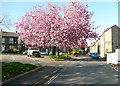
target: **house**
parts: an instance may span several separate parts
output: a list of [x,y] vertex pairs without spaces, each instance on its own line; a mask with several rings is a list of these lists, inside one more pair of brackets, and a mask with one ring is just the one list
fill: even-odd
[[20,42],[18,46],[18,36],[17,33],[13,32],[6,32],[1,30],[0,33],[0,52],[6,50],[12,50],[13,48],[13,46],[17,46],[19,49],[19,50],[23,51],[22,50],[24,51],[24,48],[22,42],[21,44]]
[[109,52],[116,52],[114,51],[118,48],[120,48],[120,28],[117,26],[115,25],[111,27],[106,29],[103,33],[99,39],[100,40],[98,40],[90,45],[90,52],[95,52],[99,54],[101,58],[102,57],[106,57],[104,56]]
[[0,31],[0,51],[8,50],[13,49],[13,46],[18,46],[18,35],[16,33],[12,32],[10,32]]

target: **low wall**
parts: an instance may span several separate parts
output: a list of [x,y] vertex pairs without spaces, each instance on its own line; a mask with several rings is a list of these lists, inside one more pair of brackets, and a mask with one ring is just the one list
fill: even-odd
[[120,64],[120,49],[116,49],[115,53],[107,53],[107,64],[111,63],[112,64]]

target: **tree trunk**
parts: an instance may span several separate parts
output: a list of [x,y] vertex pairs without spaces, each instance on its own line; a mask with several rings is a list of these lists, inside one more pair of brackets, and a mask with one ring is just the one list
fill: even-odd
[[56,46],[54,46],[52,50],[52,54],[55,55]]
[[59,47],[57,47],[57,58],[59,58]]
[[71,56],[71,48],[69,46],[69,53]]
[[49,46],[48,49],[48,53],[47,53],[49,56]]

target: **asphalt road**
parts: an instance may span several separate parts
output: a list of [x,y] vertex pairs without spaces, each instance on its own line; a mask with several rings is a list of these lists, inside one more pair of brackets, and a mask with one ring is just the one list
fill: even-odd
[[91,83],[91,86],[94,86],[96,83],[97,85],[100,84],[104,84],[104,85],[100,85],[101,86],[107,86],[111,85],[116,84],[115,86],[119,86],[117,85],[119,83],[118,78],[118,71],[114,70],[110,65],[107,65],[105,61],[93,61],[89,59],[91,58],[83,57],[83,59],[81,58],[76,58],[79,60],[72,61],[71,64],[67,65],[61,73],[55,76],[50,80],[47,82],[45,83],[49,86],[54,85],[52,84],[57,85],[79,85],[84,86],[82,85],[88,84],[90,85]]
[[48,56],[41,55],[41,57],[29,57],[26,55],[4,55],[0,54],[0,62],[16,62],[25,63],[23,64],[27,63],[35,65],[49,66],[56,66],[54,67],[58,66],[56,67],[60,66],[60,67],[69,63],[71,62],[67,61],[55,61],[47,57]]
[[[45,83],[45,85],[46,85],[50,86],[54,84],[55,85],[81,85],[83,86],[83,84],[92,84],[92,86],[96,84],[107,84],[104,86],[108,86],[111,84],[116,84],[120,83],[118,81],[118,71],[117,71],[110,66],[111,65],[106,64],[106,61],[102,60],[96,60],[92,59],[89,57],[88,56],[76,57],[73,58],[73,61],[55,61],[51,59],[46,57],[45,55],[44,58],[32,58],[28,57],[25,55],[1,55],[0,57],[3,57],[1,58],[0,59],[1,60],[3,61],[1,62],[15,62],[28,63],[37,65],[48,66],[52,66],[59,67],[57,66],[63,67],[63,70],[59,73],[53,76],[50,80]],[[107,85],[108,83],[109,85]]]

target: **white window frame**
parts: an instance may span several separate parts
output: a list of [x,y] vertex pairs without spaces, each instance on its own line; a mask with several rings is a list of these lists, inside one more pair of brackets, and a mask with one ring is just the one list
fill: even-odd
[[2,38],[2,43],[5,43],[5,38]]
[[[14,38],[9,38],[9,43],[14,43]],[[12,39],[12,40],[11,41],[11,39]]]

